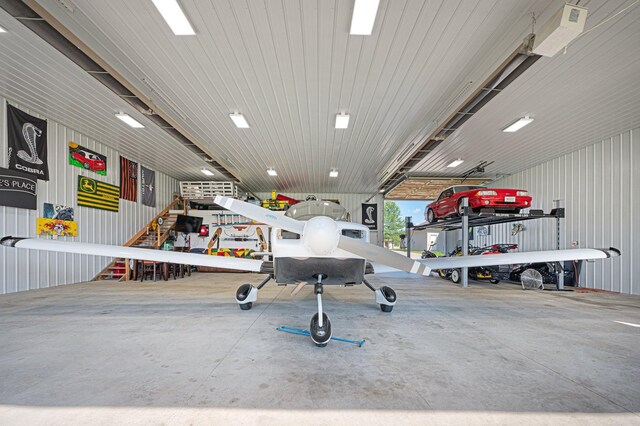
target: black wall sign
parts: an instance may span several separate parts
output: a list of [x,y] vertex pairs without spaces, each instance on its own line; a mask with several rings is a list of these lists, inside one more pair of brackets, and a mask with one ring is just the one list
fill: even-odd
[[37,209],[37,180],[33,175],[22,172],[0,168],[0,205],[35,210]]
[[36,175],[38,179],[48,181],[49,177],[47,158],[47,140],[46,136],[47,128],[47,121],[32,116],[8,104],[7,105],[8,147],[9,169],[16,170]]
[[370,204],[362,203],[362,223],[366,226],[371,230],[377,230],[378,214],[378,205],[374,203],[375,204]]

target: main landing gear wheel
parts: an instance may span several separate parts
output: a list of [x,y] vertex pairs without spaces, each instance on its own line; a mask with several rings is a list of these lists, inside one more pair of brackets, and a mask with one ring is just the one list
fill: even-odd
[[391,288],[386,286],[382,286],[379,290],[387,303],[381,303],[380,306],[381,311],[386,312],[392,312],[397,297],[395,291]]
[[258,289],[252,285],[248,284],[243,284],[237,289],[236,294],[236,300],[241,310],[250,310],[252,307],[252,303],[257,299]]
[[310,324],[310,335],[312,340],[318,347],[322,347],[326,346],[332,335],[331,324],[328,317],[324,312],[322,315],[322,326],[319,326],[319,316],[317,312],[312,318]]
[[461,271],[458,269],[453,269],[451,272],[451,280],[455,283],[457,284],[460,283],[461,279]]

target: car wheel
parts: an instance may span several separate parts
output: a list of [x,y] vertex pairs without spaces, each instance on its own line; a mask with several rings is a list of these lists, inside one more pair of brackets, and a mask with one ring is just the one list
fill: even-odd
[[464,212],[464,208],[462,204],[462,200],[459,200],[458,203],[457,212],[458,216],[462,217]]
[[88,162],[84,162],[86,163],[83,163],[83,165],[85,169],[89,169],[90,168],[90,164]]
[[428,223],[434,223],[438,220],[435,218],[435,214],[433,210],[432,209],[428,209],[427,212],[427,216],[426,218]]

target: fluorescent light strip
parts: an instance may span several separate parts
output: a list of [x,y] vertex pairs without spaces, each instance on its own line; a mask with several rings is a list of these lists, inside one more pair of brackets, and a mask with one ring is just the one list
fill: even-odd
[[338,177],[338,170],[334,169],[332,169],[329,174],[329,176],[333,178]]
[[145,126],[140,123],[127,114],[121,113],[117,114],[115,114],[116,117],[130,126],[134,128],[144,128]]
[[379,0],[355,0],[350,32],[351,35],[371,35],[372,29],[374,25],[379,3]]
[[180,6],[176,0],[153,0],[154,4],[174,33],[176,35],[195,35],[195,32]]
[[515,132],[534,121],[534,120],[535,119],[531,118],[527,115],[527,116],[521,118],[516,121],[505,128],[504,127],[503,132]]
[[248,123],[242,114],[238,113],[234,113],[230,114],[230,116],[233,121],[238,128],[249,128],[249,124]]
[[349,119],[349,115],[347,114],[342,113],[336,115],[335,128],[338,129],[344,129],[348,128]]
[[272,168],[269,168],[267,171],[267,173],[271,176],[277,176],[277,172]]
[[458,166],[464,162],[464,160],[460,159],[456,159],[458,160],[455,160],[449,164],[448,165],[447,167],[453,168]]
[[202,168],[201,170],[203,174],[207,175],[208,176],[213,176],[214,174],[214,173],[206,168]]
[[7,32],[4,28],[0,27],[0,33],[4,33]]

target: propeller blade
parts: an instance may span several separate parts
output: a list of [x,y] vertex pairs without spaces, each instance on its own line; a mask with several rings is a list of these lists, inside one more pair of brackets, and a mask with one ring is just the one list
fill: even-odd
[[245,202],[231,198],[222,196],[216,196],[214,202],[226,209],[249,218],[255,221],[268,224],[268,225],[279,228],[298,234],[302,234],[304,227],[304,222],[296,220],[284,215],[277,215],[270,211],[261,207]]
[[385,248],[359,240],[344,236],[340,236],[338,247],[374,262],[380,263],[396,269],[421,275],[428,275],[431,270],[426,266],[419,262]]
[[203,266],[249,271],[260,272],[262,260],[214,256],[192,253],[188,253],[120,246],[41,239],[5,237],[0,242],[3,246],[78,254],[87,254],[110,257],[144,260]]

